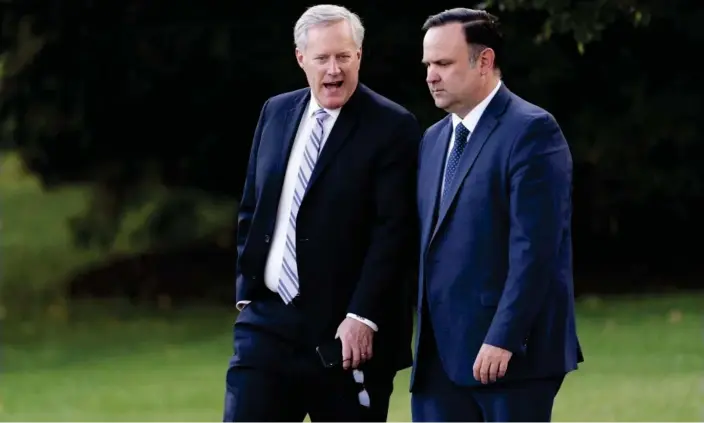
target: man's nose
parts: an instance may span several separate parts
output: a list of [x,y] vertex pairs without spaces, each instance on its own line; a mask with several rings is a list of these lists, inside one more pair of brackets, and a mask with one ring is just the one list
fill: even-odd
[[430,67],[427,68],[426,82],[429,83],[434,83],[439,81],[439,76],[435,70]]
[[334,58],[330,60],[329,65],[327,70],[328,74],[334,75],[339,73],[340,72],[340,68],[335,58]]

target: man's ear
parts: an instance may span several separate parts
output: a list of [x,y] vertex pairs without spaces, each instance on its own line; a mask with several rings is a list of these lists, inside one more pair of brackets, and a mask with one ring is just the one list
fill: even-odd
[[297,62],[299,66],[299,67],[303,68],[303,59],[304,57],[302,52],[297,48],[295,50],[295,54]]
[[480,53],[479,60],[480,70],[483,72],[490,73],[494,67],[495,57],[495,51],[491,48],[486,48]]

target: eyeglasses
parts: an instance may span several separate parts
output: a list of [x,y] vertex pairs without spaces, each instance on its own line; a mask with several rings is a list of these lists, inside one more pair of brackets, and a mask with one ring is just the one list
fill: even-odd
[[352,371],[355,382],[360,385],[360,390],[358,394],[358,398],[360,405],[369,409],[370,405],[370,398],[368,393],[364,384],[364,374],[361,370],[355,369]]

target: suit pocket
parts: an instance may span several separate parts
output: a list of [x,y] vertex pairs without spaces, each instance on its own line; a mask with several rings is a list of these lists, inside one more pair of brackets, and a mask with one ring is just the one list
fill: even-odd
[[248,304],[244,306],[242,310],[238,312],[238,315],[235,321],[236,325],[238,323],[249,323],[251,320],[251,313],[253,312],[252,307],[257,305],[254,301],[253,301]]

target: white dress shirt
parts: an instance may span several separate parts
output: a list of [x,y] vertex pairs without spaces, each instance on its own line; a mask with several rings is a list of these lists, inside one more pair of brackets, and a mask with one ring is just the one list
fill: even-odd
[[[453,129],[446,155],[445,166],[446,167],[455,142],[455,131],[459,123],[462,122],[466,129],[468,129],[470,133],[469,137],[470,139],[480,119],[487,107],[498,91],[502,83],[500,80],[496,86],[487,97],[478,104],[463,118],[461,118],[457,115],[453,113],[451,117],[452,119],[452,127]],[[445,171],[443,171],[443,179],[440,193],[444,191],[445,181]]]
[[[312,94],[311,98],[301,119],[291,150],[279,201],[275,226],[271,241],[271,245],[264,272],[264,280],[267,287],[278,295],[278,282],[282,268],[286,237],[293,198],[293,194],[297,183],[297,175],[302,161],[305,148],[315,123],[314,112],[321,108]],[[323,136],[320,149],[321,154],[330,133],[342,109],[323,109],[330,115],[323,123]],[[348,312],[347,317],[353,318],[366,324],[376,331],[378,330],[377,325],[369,320]],[[240,312],[249,301],[242,301],[237,302],[237,307]]]

